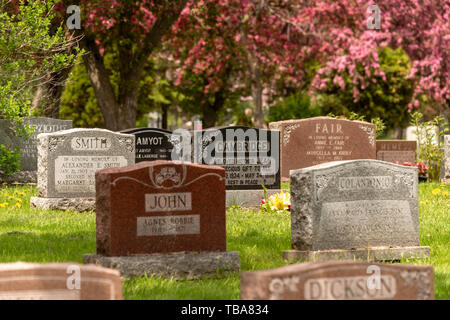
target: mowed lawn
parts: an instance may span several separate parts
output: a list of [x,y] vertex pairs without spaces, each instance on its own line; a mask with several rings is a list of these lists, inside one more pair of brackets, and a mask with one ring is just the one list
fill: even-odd
[[[95,212],[80,213],[29,209],[29,198],[36,194],[36,186],[26,186],[3,185],[0,191],[0,262],[75,262],[82,263],[82,254],[95,253],[96,249],[95,234]],[[282,258],[282,251],[290,248],[290,214],[286,211],[272,213],[259,210],[246,210],[239,208],[229,208],[227,212],[227,249],[241,252],[241,271],[258,270],[278,267],[286,264]],[[450,299],[450,185],[442,185],[435,183],[425,183],[419,185],[420,231],[420,240],[422,245],[431,247],[431,257],[426,259],[407,260],[400,262],[411,264],[430,264],[434,266],[436,299]],[[240,277],[238,272],[219,279],[208,279],[188,281],[181,281],[148,277],[125,280],[123,284],[124,299],[240,299]]]

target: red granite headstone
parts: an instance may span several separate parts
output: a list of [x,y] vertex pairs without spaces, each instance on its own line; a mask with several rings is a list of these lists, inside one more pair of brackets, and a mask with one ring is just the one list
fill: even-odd
[[158,160],[160,161],[144,162],[128,167],[105,169],[96,172],[97,254],[108,256],[123,256],[137,254],[163,253],[189,251],[226,251],[225,214],[225,171],[222,167]]
[[376,150],[377,160],[395,163],[397,162],[401,164],[405,162],[409,162],[416,163],[416,157],[417,141],[413,140],[376,140]]
[[289,171],[303,168],[327,162],[344,160],[367,159],[376,159],[376,128],[374,124],[360,121],[353,121],[342,119],[338,119],[327,117],[317,117],[307,119],[283,121],[270,123],[269,128],[280,131],[281,147],[281,169],[282,181],[289,181]]
[[25,263],[14,263],[0,264],[0,300],[118,300],[122,299],[122,288],[120,274],[118,271],[94,265],[81,265],[73,263],[55,263],[47,264]]
[[241,273],[241,299],[246,300],[384,300],[434,300],[433,266],[423,266],[344,261],[340,262],[305,263],[268,270]]

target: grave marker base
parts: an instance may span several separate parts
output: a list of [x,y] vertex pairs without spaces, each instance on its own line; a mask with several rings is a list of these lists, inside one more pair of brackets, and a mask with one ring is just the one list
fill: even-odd
[[81,212],[95,210],[95,197],[70,198],[51,198],[35,197],[31,197],[30,202],[30,207],[35,208],[47,210],[68,210],[77,212]]
[[[264,199],[264,190],[226,190],[226,207],[236,206],[245,207],[259,207],[261,204],[261,200]],[[274,189],[267,189],[267,198],[274,194],[282,192],[288,192],[288,190]]]
[[426,246],[412,246],[408,247],[378,247],[353,249],[343,249],[327,250],[311,251],[289,250],[283,251],[283,259],[284,259],[291,263],[295,263],[301,261],[321,262],[326,261],[344,260],[375,261],[393,261],[400,260],[403,258],[427,258],[430,254],[430,247]]
[[240,272],[240,253],[235,251],[216,251],[214,252],[181,252],[162,254],[135,255],[127,256],[115,256],[111,257],[92,254],[83,255],[83,261],[87,264],[95,264],[118,270],[123,277],[128,278],[139,276],[149,275],[165,278],[174,278],[178,280],[192,280],[206,277],[211,278],[216,278],[228,272]]

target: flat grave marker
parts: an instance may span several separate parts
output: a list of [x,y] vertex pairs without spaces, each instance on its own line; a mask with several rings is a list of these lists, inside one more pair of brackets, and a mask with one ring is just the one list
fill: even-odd
[[246,300],[434,300],[434,287],[433,266],[423,266],[392,264],[376,264],[365,262],[335,262],[306,263],[287,266],[270,270],[247,272],[241,273],[241,299]]
[[122,300],[122,288],[120,274],[118,271],[97,266],[91,265],[83,265],[71,263],[53,263],[47,264],[25,263],[20,262],[12,263],[0,264],[0,300]]

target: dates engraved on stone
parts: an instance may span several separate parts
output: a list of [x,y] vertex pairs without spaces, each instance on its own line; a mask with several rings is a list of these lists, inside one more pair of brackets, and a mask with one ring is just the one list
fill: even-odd
[[145,212],[160,212],[183,211],[188,211],[192,210],[192,192],[187,192],[185,193],[168,193],[146,194],[145,197]]
[[95,171],[106,168],[112,168],[126,166],[128,163],[127,159],[123,156],[58,156],[55,160],[55,190],[59,193],[82,193],[91,192],[95,193]]
[[200,234],[200,215],[172,215],[170,216],[139,217],[137,217],[137,236],[153,236],[176,235],[193,235]]
[[323,278],[309,279],[305,282],[304,291],[304,296],[306,300],[347,300],[386,299],[391,299],[397,294],[397,288],[396,279],[391,275],[381,275],[380,288],[378,289],[369,289],[367,285],[367,280],[370,276],[341,277]]

